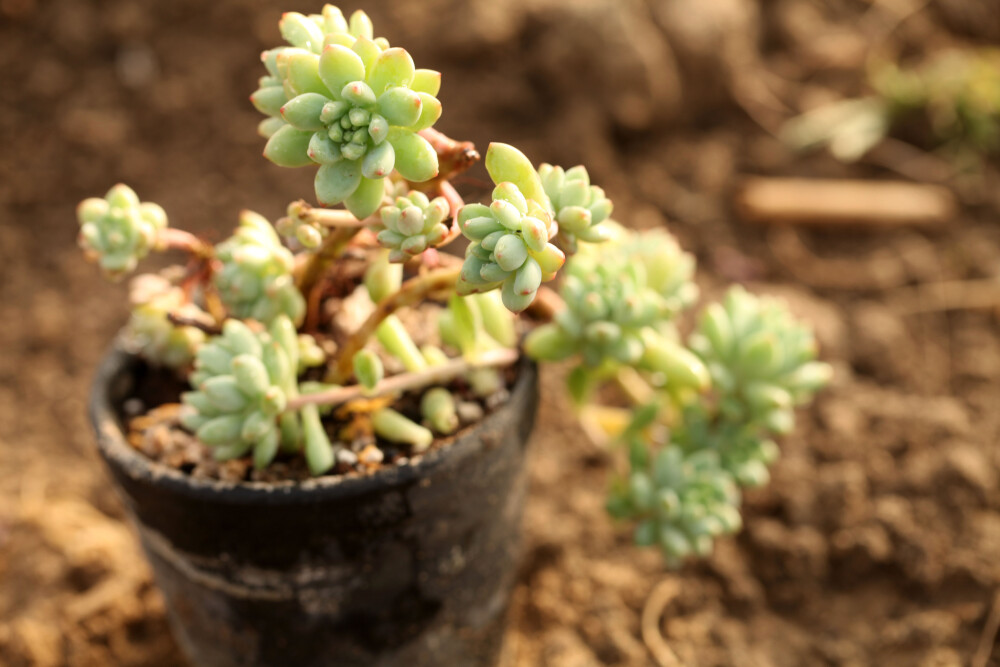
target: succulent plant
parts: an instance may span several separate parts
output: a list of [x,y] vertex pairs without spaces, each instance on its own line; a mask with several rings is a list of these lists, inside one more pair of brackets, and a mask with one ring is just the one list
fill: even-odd
[[504,305],[512,312],[522,312],[533,302],[540,283],[552,280],[565,261],[565,253],[549,241],[558,233],[558,224],[553,220],[550,202],[538,174],[526,156],[514,147],[506,144],[491,143],[486,156],[486,167],[495,184],[491,206],[475,203],[466,205],[459,211],[458,222],[461,232],[470,240],[456,292],[463,295],[485,292],[500,288]]
[[446,389],[442,387],[435,387],[427,391],[421,399],[421,413],[426,423],[435,431],[442,434],[449,434],[457,430],[459,423],[454,396]]
[[156,245],[158,232],[167,227],[167,216],[159,205],[149,202],[140,202],[135,192],[125,184],[117,184],[109,190],[104,198],[89,198],[82,201],[77,209],[77,216],[81,226],[78,239],[81,247],[87,255],[95,259],[109,275],[117,277],[134,270],[139,260],[145,257]]
[[415,454],[425,451],[433,441],[434,437],[430,430],[391,408],[382,408],[372,413],[372,423],[375,433],[379,436],[392,442],[411,446]]
[[222,267],[214,277],[215,286],[224,304],[235,317],[251,318],[267,324],[280,315],[285,315],[297,324],[301,322],[305,311],[305,300],[293,282],[292,273],[294,260],[290,251],[282,245],[279,237],[269,222],[258,214],[244,210],[240,216],[240,223],[234,235],[216,247],[216,255]]
[[374,38],[372,22],[365,12],[357,9],[348,21],[338,7],[326,3],[320,14],[304,15],[297,12],[286,12],[279,22],[279,30],[289,46],[281,46],[265,51],[260,55],[268,74],[260,78],[258,90],[251,95],[251,101],[258,110],[269,117],[260,123],[259,133],[267,139],[285,123],[280,116],[280,108],[297,93],[287,81],[287,58],[283,58],[281,68],[278,62],[278,56],[294,55],[296,49],[307,51],[319,56],[326,45],[337,43],[350,47],[360,38],[373,41],[378,48],[384,50],[390,47],[385,37]]
[[970,156],[974,162],[1000,150],[1000,80],[1000,49],[995,48],[943,50],[917,67],[903,68],[892,62],[875,63],[870,69],[869,83],[875,94],[864,97],[838,100],[811,110],[789,120],[781,129],[781,138],[794,148],[803,149],[826,146],[834,157],[845,162],[856,161],[885,138],[894,127],[922,115],[920,123],[928,126],[931,142],[955,149],[954,157],[965,162]]
[[635,542],[642,546],[659,545],[669,565],[676,567],[689,556],[706,557],[712,552],[714,539],[721,535],[736,532],[743,523],[739,513],[740,493],[732,477],[720,467],[716,452],[705,450],[687,453],[675,445],[665,446],[651,457],[644,443],[633,443],[631,451],[631,471],[627,479],[613,485],[607,508],[614,517],[636,521]]
[[567,308],[556,315],[553,322],[536,328],[525,341],[526,352],[538,359],[556,360],[579,354],[586,366],[597,367],[609,361],[627,365],[644,366],[670,374],[673,381],[702,388],[707,379],[699,361],[689,352],[674,342],[671,319],[696,298],[697,290],[691,281],[694,265],[693,258],[680,250],[673,238],[664,232],[655,231],[625,235],[616,228],[617,239],[582,250],[567,263],[561,294]]
[[[382,205],[385,179],[394,169],[406,180],[418,182],[433,178],[438,172],[437,153],[417,132],[432,126],[441,115],[441,105],[436,97],[440,84],[440,74],[431,70],[416,69],[408,52],[371,39],[370,21],[352,33],[340,31],[342,17],[324,20],[322,28],[315,19],[287,13],[282,20],[282,32],[295,46],[265,52],[263,59],[269,73],[251,99],[259,110],[271,117],[262,126],[262,133],[269,137],[263,155],[279,166],[294,167],[320,165],[314,182],[318,202],[329,207],[342,202],[359,219],[372,215]],[[336,24],[336,31],[324,34],[323,29]]]
[[275,318],[268,332],[255,332],[239,320],[227,319],[222,333],[201,347],[197,352],[194,371],[189,379],[196,390],[182,394],[183,403],[194,410],[182,418],[183,425],[195,432],[200,441],[211,447],[216,458],[222,460],[240,457],[252,451],[255,464],[258,468],[268,465],[273,459],[282,440],[291,448],[298,448],[301,427],[295,414],[282,415],[288,400],[297,394],[296,372],[299,345],[294,326],[286,315]]
[[794,406],[805,402],[830,379],[831,369],[827,364],[815,361],[817,347],[812,331],[796,321],[783,303],[773,298],[757,297],[738,286],[730,289],[722,303],[709,305],[703,313],[696,330],[689,339],[690,347],[704,362],[712,378],[712,384],[719,397],[719,412],[723,419],[765,427],[769,432],[781,434],[790,432],[794,425]]
[[287,208],[285,217],[280,218],[274,225],[276,232],[286,239],[295,239],[303,248],[310,249],[318,248],[328,233],[328,229],[314,221],[304,219],[301,214],[301,202],[291,202]]
[[355,354],[353,361],[354,374],[359,384],[369,391],[373,390],[384,377],[384,367],[381,360],[375,352],[369,349],[364,349]]
[[400,263],[418,255],[428,248],[437,247],[447,238],[449,230],[445,222],[449,213],[449,206],[445,197],[437,197],[431,200],[420,191],[410,191],[406,197],[397,197],[394,203],[381,208],[380,215],[383,226],[377,238],[380,245],[390,250],[388,257],[389,262]]
[[126,346],[155,365],[178,369],[185,367],[193,361],[195,353],[205,340],[206,334],[196,326],[176,325],[167,318],[172,314],[191,320],[211,324],[211,320],[197,305],[192,302],[181,288],[176,286],[166,277],[153,274],[143,274],[134,278],[130,286],[130,297],[133,307],[125,336]]
[[538,172],[545,191],[549,198],[559,226],[560,237],[568,251],[575,252],[578,240],[597,243],[607,240],[611,235],[607,227],[600,224],[608,219],[613,209],[613,203],[606,197],[603,188],[591,185],[589,175],[585,167],[579,165],[568,170],[545,163],[539,167]]
[[765,485],[770,479],[769,466],[779,458],[780,450],[765,429],[737,421],[726,420],[708,411],[704,403],[696,402],[684,407],[681,421],[672,431],[672,440],[687,450],[703,449],[716,452],[721,466],[734,477],[742,487],[759,487]]
[[904,69],[891,62],[874,68],[870,77],[870,83],[886,106],[890,122],[901,120],[916,111],[924,112],[936,139],[986,154],[1000,151],[1000,48],[993,46],[988,48],[944,50],[937,53],[928,61],[915,68]]
[[[455,400],[452,381],[491,409],[504,400],[507,375],[498,369],[518,361],[519,330],[513,315],[534,303],[543,284],[565,270],[560,295],[545,293],[534,315],[551,321],[534,326],[524,341],[524,352],[539,360],[577,359],[566,383],[590,435],[626,444],[630,472],[613,487],[608,510],[636,522],[636,542],[659,545],[670,564],[710,553],[715,537],[739,529],[739,487],[763,484],[779,450],[773,438],[794,426],[793,407],[807,400],[830,377],[830,367],[815,360],[815,338],[777,302],[732,289],[722,304],[708,307],[685,345],[674,319],[697,299],[693,259],[662,229],[632,234],[609,218],[614,205],[583,167],[534,166],[521,150],[493,142],[484,163],[494,185],[490,203],[465,203],[451,180],[480,158],[474,146],[431,129],[441,114],[439,72],[416,68],[409,53],[375,36],[369,16],[358,10],[348,21],[337,7],[327,4],[319,14],[285,13],[278,27],[287,44],[261,54],[267,73],[250,99],[263,114],[264,156],[281,167],[317,166],[314,193],[322,206],[344,205],[348,211],[322,210],[298,200],[276,224],[245,210],[233,235],[215,247],[182,230],[166,228],[166,214],[123,185],[79,205],[80,243],[112,275],[128,272],[152,249],[185,251],[190,259],[177,275],[147,276],[136,281],[127,341],[150,362],[183,369],[193,389],[183,394],[182,423],[221,460],[247,456],[261,469],[280,454],[303,456],[313,476],[350,462],[327,432],[349,442],[374,435],[418,455],[484,412],[478,403]],[[847,112],[844,135],[880,131],[885,105]],[[960,105],[990,116],[994,90],[977,90]],[[451,241],[459,231],[470,241],[463,260],[430,250]],[[419,347],[404,322],[420,322]],[[905,80],[898,97],[919,97]],[[326,321],[338,298],[344,306],[332,322]],[[433,199],[410,184],[424,181]],[[368,468],[381,458],[359,459]],[[990,135],[989,121],[975,131]]]
[[513,312],[521,312],[531,304],[541,283],[552,279],[565,261],[565,254],[549,241],[557,230],[547,209],[536,201],[526,199],[514,183],[504,182],[497,185],[493,192],[493,203],[488,207],[482,204],[468,204],[461,209],[458,220],[463,235],[470,240],[458,288],[459,294],[468,294],[493,290],[500,287],[504,305]]

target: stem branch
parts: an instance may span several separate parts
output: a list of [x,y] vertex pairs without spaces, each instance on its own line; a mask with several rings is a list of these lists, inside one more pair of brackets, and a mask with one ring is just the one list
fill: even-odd
[[168,227],[158,231],[156,242],[156,248],[164,251],[171,250],[179,250],[190,254],[199,259],[211,258],[215,253],[212,245],[200,239],[189,232],[179,229]]
[[415,305],[431,294],[448,287],[453,287],[461,272],[461,264],[433,270],[404,282],[398,291],[381,300],[366,321],[355,331],[350,336],[338,352],[337,363],[330,371],[327,377],[328,382],[342,385],[351,374],[354,355],[361,350],[381,323],[400,308]]
[[380,216],[376,214],[360,220],[346,210],[336,209],[327,209],[315,207],[303,200],[298,200],[291,205],[296,216],[303,221],[334,228],[354,228],[370,226],[381,222]]
[[[371,398],[420,388],[450,380],[476,368],[507,366],[516,362],[521,354],[517,350],[504,348],[483,352],[472,361],[461,358],[457,358],[436,366],[432,366],[420,371],[399,374],[383,380],[375,386],[371,392],[358,385],[334,388],[326,391],[302,395],[288,401],[286,410],[292,411],[311,404],[333,406],[361,398]],[[350,355],[342,358],[350,360]]]

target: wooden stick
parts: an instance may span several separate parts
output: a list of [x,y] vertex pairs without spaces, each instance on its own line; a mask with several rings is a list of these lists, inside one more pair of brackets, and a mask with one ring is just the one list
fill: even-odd
[[829,180],[754,177],[746,180],[736,198],[737,210],[745,220],[765,224],[785,224],[837,226],[857,225],[870,227],[931,226],[940,224],[953,218],[956,213],[955,199],[950,191],[941,186],[895,181]]
[[296,410],[308,404],[335,406],[360,398],[373,398],[389,394],[402,392],[448,381],[470,370],[477,368],[506,366],[515,363],[520,356],[519,350],[503,348],[484,352],[472,360],[457,358],[436,366],[432,366],[420,371],[400,374],[384,379],[369,392],[359,385],[340,387],[317,393],[301,395],[288,401],[287,410]]

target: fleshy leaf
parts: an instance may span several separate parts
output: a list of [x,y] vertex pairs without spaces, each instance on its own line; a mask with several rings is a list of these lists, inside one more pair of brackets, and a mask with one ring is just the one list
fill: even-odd
[[412,127],[413,131],[418,131],[429,128],[435,124],[442,114],[442,104],[438,99],[426,93],[419,93],[422,104],[420,116]]
[[346,198],[345,204],[349,211],[358,219],[364,219],[374,214],[378,209],[382,202],[384,191],[384,178],[371,179],[362,177],[356,190]]
[[378,98],[378,105],[379,113],[387,120],[390,125],[402,127],[409,127],[415,124],[420,119],[423,103],[419,94],[406,88],[396,87],[388,90]]
[[421,93],[425,93],[432,96],[436,96],[440,90],[441,82],[441,73],[434,70],[426,69],[416,69],[414,75],[413,79],[409,87],[416,92]]
[[314,54],[306,52],[294,52],[287,55],[283,54],[279,56],[279,64],[283,61],[287,69],[287,82],[291,87],[296,95],[312,92],[328,96],[330,92],[319,77],[318,69],[319,57]]
[[395,161],[395,152],[391,144],[387,142],[383,143],[369,150],[362,162],[362,172],[365,177],[371,179],[380,179],[388,175],[393,169]]
[[343,160],[334,164],[320,166],[315,177],[315,191],[318,201],[325,206],[330,206],[341,202],[353,193],[358,188],[362,178],[360,160],[351,161]]
[[388,135],[388,140],[393,146],[395,150],[395,168],[404,179],[415,182],[427,181],[438,174],[438,161],[437,154],[431,145],[422,137],[408,130],[397,128],[391,128]]
[[516,148],[507,144],[494,142],[489,145],[485,159],[486,168],[495,183],[510,182],[516,185],[525,197],[546,205],[549,201],[541,182],[540,177],[528,158]]
[[318,75],[326,86],[335,96],[340,97],[342,89],[349,83],[365,79],[365,67],[360,57],[352,50],[340,45],[332,45],[325,48],[319,59],[318,66]]
[[281,116],[291,125],[297,129],[301,130],[316,131],[322,129],[324,126],[320,119],[323,108],[329,101],[329,99],[317,93],[306,93],[289,100],[281,109]]
[[289,125],[285,125],[273,134],[268,141],[264,150],[264,156],[275,164],[284,167],[299,167],[313,164],[308,155],[309,142],[313,133],[296,129]]
[[383,52],[379,56],[369,74],[367,81],[378,97],[391,88],[398,87],[408,87],[414,79],[415,70],[412,58],[406,50],[401,48],[391,48]]

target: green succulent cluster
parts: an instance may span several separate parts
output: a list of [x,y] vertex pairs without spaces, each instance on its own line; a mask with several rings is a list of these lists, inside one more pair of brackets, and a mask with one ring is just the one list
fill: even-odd
[[761,486],[769,480],[768,466],[777,459],[779,451],[772,437],[791,432],[795,423],[794,407],[808,402],[817,390],[829,382],[832,372],[828,364],[816,361],[816,344],[812,330],[796,321],[783,303],[775,299],[754,296],[739,286],[730,289],[722,303],[712,304],[706,308],[689,340],[689,346],[704,363],[711,377],[715,403],[695,402],[684,406],[682,423],[673,431],[674,440],[687,448],[703,448],[718,452],[722,466],[744,486]]
[[[297,12],[286,12],[279,22],[279,31],[290,46],[281,46],[265,51],[260,55],[268,74],[259,79],[258,88],[251,96],[251,101],[259,111],[269,117],[259,124],[259,133],[267,139],[286,123],[280,116],[280,108],[290,99],[298,95],[287,77],[287,56],[294,55],[297,49],[319,55],[325,46],[332,44],[341,44],[351,48],[359,37],[372,41],[381,50],[389,49],[389,41],[382,37],[374,38],[372,21],[363,10],[356,10],[348,21],[338,7],[326,3],[320,14],[303,15]],[[278,58],[283,53],[286,57],[279,69]]]
[[672,432],[672,440],[687,451],[704,449],[715,452],[723,469],[732,475],[739,485],[746,487],[759,487],[767,484],[770,479],[769,467],[779,458],[780,450],[768,431],[760,427],[722,418],[712,413],[701,403],[693,403],[684,407],[681,422]]
[[183,425],[194,431],[200,441],[212,448],[215,458],[223,460],[244,456],[252,450],[255,464],[258,468],[268,465],[274,458],[282,441],[288,449],[298,449],[302,426],[294,413],[282,414],[289,398],[297,395],[296,369],[298,364],[299,344],[294,325],[287,316],[277,316],[268,331],[256,333],[240,320],[226,320],[223,332],[198,350],[190,381],[195,390],[182,395],[183,403],[195,410],[182,418]]
[[674,355],[682,366],[692,366],[691,355],[672,342],[673,332],[671,320],[697,298],[697,289],[691,280],[694,269],[694,258],[681,250],[671,235],[659,230],[630,234],[616,227],[609,227],[616,238],[599,246],[584,248],[567,262],[561,294],[567,308],[557,313],[553,322],[536,328],[526,340],[526,351],[537,359],[558,360],[578,354],[587,366],[597,367],[609,361],[630,365],[660,365],[658,355]]
[[417,132],[431,127],[441,115],[441,105],[436,97],[440,84],[440,73],[430,70],[416,69],[409,52],[372,39],[370,20],[343,30],[343,17],[337,10],[321,20],[288,13],[282,18],[282,32],[293,45],[265,52],[263,58],[268,74],[251,98],[257,109],[271,117],[261,129],[269,138],[263,155],[279,166],[297,167],[319,164],[315,182],[315,193],[320,204],[331,206],[342,202],[357,218],[367,218],[383,204],[384,180],[394,169],[406,180],[420,182],[434,177],[438,171],[437,153]]
[[384,227],[378,234],[377,238],[380,245],[390,250],[388,260],[393,263],[404,262],[418,255],[428,248],[436,247],[442,243],[448,235],[449,230],[445,222],[451,209],[445,197],[437,197],[432,200],[419,191],[411,191],[404,197],[397,197],[394,203],[381,208],[380,215]]
[[722,302],[707,306],[689,340],[690,348],[703,360],[711,376],[713,388],[718,395],[718,413],[726,420],[763,427],[772,433],[785,434],[794,428],[794,406],[807,402],[830,378],[831,370],[827,364],[815,361],[817,349],[814,333],[796,320],[782,301],[766,297],[757,297],[738,286],[730,289]]
[[458,293],[462,295],[493,290],[500,287],[504,305],[513,312],[521,312],[531,304],[541,283],[552,279],[565,261],[565,254],[550,241],[557,229],[548,210],[535,200],[526,198],[513,182],[501,182],[494,188],[491,206],[475,203],[464,206],[459,213],[458,220],[461,231],[470,241],[458,286]]
[[942,51],[920,67],[904,69],[893,63],[887,63],[873,69],[870,84],[887,104],[887,113],[891,120],[903,119],[917,111],[924,112],[937,140],[967,146],[986,153],[1000,151],[1000,47]]
[[126,331],[125,339],[128,346],[154,365],[178,369],[188,366],[193,360],[196,352],[206,339],[205,333],[195,326],[176,325],[167,318],[171,313],[195,321],[208,321],[204,312],[188,298],[183,289],[175,286],[167,279],[157,275],[145,274],[136,277],[133,281],[130,290],[133,307]]
[[676,567],[689,556],[705,557],[711,554],[715,537],[738,531],[742,523],[739,511],[740,493],[732,477],[720,467],[717,453],[705,450],[687,453],[675,445],[668,445],[651,456],[644,442],[634,442],[631,451],[631,472],[628,478],[613,484],[607,507],[613,517],[636,520],[635,541],[642,546],[659,545],[669,566]]
[[125,184],[117,184],[110,189],[104,198],[89,198],[82,201],[77,208],[77,215],[80,225],[79,244],[86,253],[97,261],[109,275],[120,276],[134,270],[139,260],[145,257],[156,245],[158,232],[167,227],[167,215],[159,205],[149,202],[141,202],[135,192]]
[[294,261],[292,253],[282,245],[279,237],[269,222],[261,216],[250,211],[243,211],[240,216],[240,223],[234,235],[216,247],[216,256],[222,267],[214,276],[214,283],[222,301],[233,316],[245,319],[253,318],[267,325],[280,315],[285,315],[297,324],[302,321],[305,311],[305,300],[293,282],[292,272]]
[[842,161],[851,162],[860,158],[885,138],[895,126],[917,119],[918,123],[929,126],[932,141],[953,150],[955,158],[979,160],[1000,150],[1000,49],[994,48],[945,50],[918,67],[903,68],[894,63],[878,63],[871,68],[869,83],[876,93],[865,97],[840,100],[810,110],[788,121],[781,131],[781,138],[795,148],[802,149],[827,146],[833,156]]
[[315,222],[304,219],[301,215],[301,203],[293,202],[286,208],[286,216],[278,219],[274,226],[279,235],[287,239],[294,239],[306,249],[313,249],[318,248],[328,233],[327,228]]
[[603,189],[590,183],[590,178],[586,168],[581,165],[565,170],[561,167],[543,163],[538,170],[541,181],[550,202],[559,226],[560,236],[569,252],[575,252],[578,240],[594,243],[602,242],[610,238],[610,229],[600,224],[609,218],[613,209],[612,201],[606,197]]

